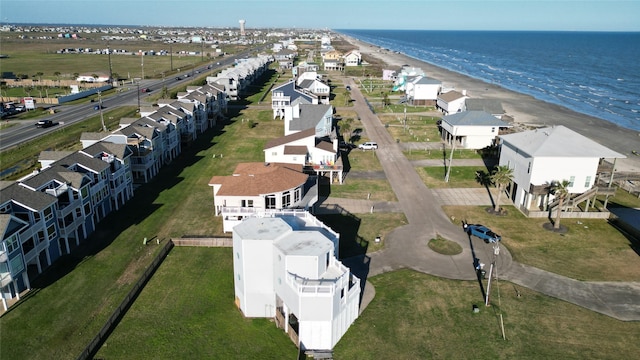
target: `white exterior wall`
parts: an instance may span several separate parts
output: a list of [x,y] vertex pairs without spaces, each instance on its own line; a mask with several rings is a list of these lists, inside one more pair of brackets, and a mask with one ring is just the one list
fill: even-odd
[[273,271],[274,267],[271,261],[272,257],[268,255],[273,251],[273,241],[261,240],[239,239],[234,232],[233,244],[234,278],[235,292],[240,304],[240,308],[246,317],[271,317],[275,316],[275,297],[273,279]]
[[513,170],[513,181],[517,186],[517,190],[513,201],[516,206],[526,205],[527,209],[529,204],[524,204],[525,200],[529,201],[529,199],[525,199],[525,195],[529,190],[531,182],[531,173],[527,171],[530,163],[533,167],[533,158],[529,157],[529,155],[521,152],[519,153],[513,148],[507,144],[503,143],[501,147],[499,163],[500,166],[506,166]]
[[311,154],[311,162],[314,164],[331,164],[335,163],[337,155],[338,154],[334,153],[315,148],[313,152]]
[[[594,182],[597,170],[599,159],[595,158],[577,158],[573,157],[569,158],[556,157],[558,158],[545,157],[543,158],[536,158],[532,168],[532,173],[531,182],[536,185],[540,185],[545,183],[555,181],[570,180],[572,176],[574,177],[573,186],[569,187],[569,193],[582,193],[590,189]],[[590,176],[590,186],[584,187],[587,176]]]
[[445,121],[443,121],[441,125],[444,130],[457,137],[463,137],[462,142],[463,149],[481,149],[491,145],[499,133],[499,126],[453,126]]
[[440,85],[436,84],[414,84],[412,91],[412,95],[413,99],[418,100],[437,100],[439,89],[440,91]]

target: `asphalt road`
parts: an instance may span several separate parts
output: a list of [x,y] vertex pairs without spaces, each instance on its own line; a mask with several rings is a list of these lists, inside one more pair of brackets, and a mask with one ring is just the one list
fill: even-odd
[[[93,116],[99,115],[99,111],[93,109],[97,102],[83,104],[71,105],[57,105],[50,107],[57,112],[46,117],[29,120],[20,120],[18,125],[0,131],[0,151],[7,150],[17,145],[47,134],[69,125],[83,121]],[[157,93],[164,86],[171,88],[193,80],[193,76],[209,72],[213,73],[234,63],[235,59],[244,58],[252,52],[263,48],[248,50],[238,54],[234,54],[224,59],[219,59],[219,64],[213,65],[211,70],[205,65],[195,69],[179,73],[163,80],[154,79],[142,80],[138,85],[129,84],[119,88],[125,91],[118,92],[102,99],[102,103],[104,111],[126,105],[137,106],[142,99],[148,95]],[[35,124],[41,120],[50,120],[59,125],[48,128],[36,128]],[[150,88],[150,92],[141,93],[140,89]]]

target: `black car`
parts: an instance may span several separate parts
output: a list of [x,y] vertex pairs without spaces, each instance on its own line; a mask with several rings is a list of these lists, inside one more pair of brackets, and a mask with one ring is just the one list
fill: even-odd
[[36,127],[41,128],[46,128],[51,127],[58,124],[57,122],[54,122],[50,120],[39,120],[35,125]]

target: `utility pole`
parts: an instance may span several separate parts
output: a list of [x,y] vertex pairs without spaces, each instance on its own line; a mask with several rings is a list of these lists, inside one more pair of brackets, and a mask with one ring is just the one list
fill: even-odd
[[447,182],[448,183],[450,175],[451,169],[452,160],[455,149],[455,145],[456,139],[457,128],[454,128],[454,134],[451,148],[451,152],[449,160],[449,163],[447,168],[447,172],[445,178],[445,182]]
[[99,105],[100,117],[103,131],[106,132],[107,130],[107,129],[104,122],[102,106],[101,91],[98,91]]
[[137,88],[137,95],[138,109],[138,113],[140,113],[140,81],[136,82]]
[[173,62],[172,58],[173,60],[172,44],[170,44],[170,68],[172,72],[173,70]]
[[108,61],[109,63],[109,77],[112,82],[113,80],[112,64],[111,59],[111,54],[109,42],[107,40]]
[[141,66],[142,78],[144,81],[144,52],[141,52]]

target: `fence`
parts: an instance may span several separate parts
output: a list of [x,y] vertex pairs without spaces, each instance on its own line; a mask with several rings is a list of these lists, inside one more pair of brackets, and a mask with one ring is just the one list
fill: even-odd
[[216,238],[184,238],[170,239],[174,244],[179,247],[183,246],[198,247],[233,247],[233,242],[232,238],[228,237],[218,237]]
[[79,360],[92,359],[113,330],[118,324],[131,305],[135,300],[149,280],[174,246],[173,241],[169,240],[144,273],[119,306],[107,321],[100,331],[77,358]]

